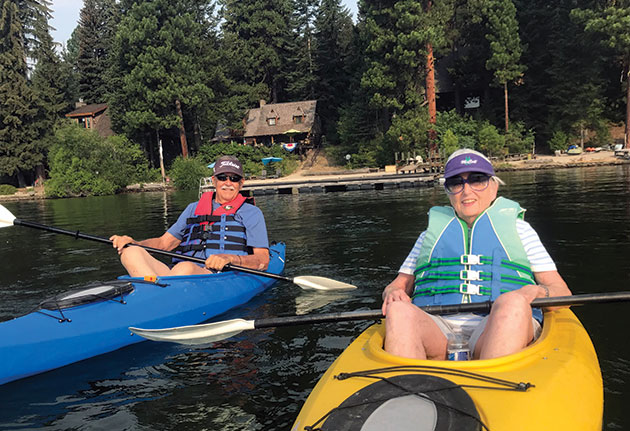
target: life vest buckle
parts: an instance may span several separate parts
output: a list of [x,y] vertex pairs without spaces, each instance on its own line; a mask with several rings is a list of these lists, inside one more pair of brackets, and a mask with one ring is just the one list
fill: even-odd
[[467,270],[461,270],[460,273],[460,278],[461,280],[470,281],[481,281],[481,271]]
[[460,263],[464,265],[478,265],[482,264],[481,261],[482,255],[467,254],[463,255],[462,255],[460,259]]
[[475,295],[483,295],[480,290],[483,287],[480,285],[466,283],[462,283],[461,285],[460,283],[460,293],[464,294]]

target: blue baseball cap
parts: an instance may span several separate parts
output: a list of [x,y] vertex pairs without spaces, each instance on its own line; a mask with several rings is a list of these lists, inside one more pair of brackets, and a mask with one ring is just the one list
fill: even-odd
[[444,171],[444,178],[449,178],[467,172],[477,172],[484,173],[491,176],[495,176],[495,172],[490,160],[482,154],[474,150],[468,149],[460,149],[451,154],[446,163]]

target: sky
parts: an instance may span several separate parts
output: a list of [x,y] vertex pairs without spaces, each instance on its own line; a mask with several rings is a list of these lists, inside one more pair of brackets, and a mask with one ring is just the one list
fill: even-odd
[[[83,5],[83,0],[52,0],[52,14],[53,18],[50,22],[51,26],[57,30],[52,31],[52,36],[55,41],[65,45],[76,25],[79,18],[79,12]],[[357,11],[357,0],[342,0],[342,2],[351,12],[354,19],[356,19]]]

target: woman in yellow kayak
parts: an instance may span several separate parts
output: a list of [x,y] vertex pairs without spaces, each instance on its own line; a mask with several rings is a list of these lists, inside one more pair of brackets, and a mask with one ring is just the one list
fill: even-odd
[[[497,177],[489,160],[479,152],[467,148],[454,152],[448,159],[445,168],[445,188],[450,200],[451,207],[435,207],[430,210],[428,229],[421,233],[411,252],[401,267],[398,276],[384,289],[382,310],[386,318],[385,350],[395,355],[411,358],[440,360],[446,357],[448,336],[452,333],[461,333],[468,342],[474,359],[489,359],[514,353],[525,347],[537,337],[541,330],[542,312],[531,308],[529,303],[540,297],[572,295],[569,288],[558,272],[554,263],[530,225],[523,220],[524,210],[517,203],[501,197],[497,198],[498,188],[502,181]],[[418,307],[423,305],[480,302],[494,300],[490,315],[460,314],[440,317],[427,314]]]

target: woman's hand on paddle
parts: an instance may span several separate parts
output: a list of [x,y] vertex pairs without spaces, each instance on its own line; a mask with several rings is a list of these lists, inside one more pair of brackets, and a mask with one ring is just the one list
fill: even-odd
[[413,287],[414,276],[412,275],[400,273],[384,290],[382,296],[383,299],[382,312],[385,316],[387,308],[390,303],[398,301],[411,302],[411,299],[408,293]]
[[131,243],[135,243],[134,239],[130,237],[125,235],[121,236],[117,235],[113,235],[108,239],[112,241],[113,248],[117,249],[118,253],[118,254],[122,254],[123,249],[129,244]]

